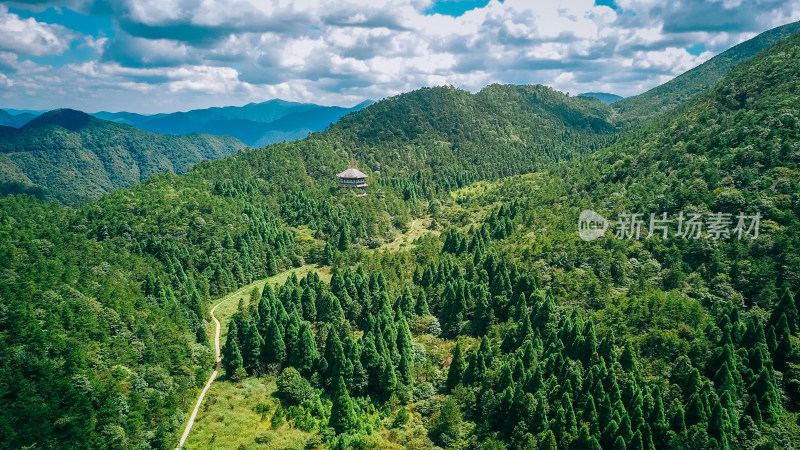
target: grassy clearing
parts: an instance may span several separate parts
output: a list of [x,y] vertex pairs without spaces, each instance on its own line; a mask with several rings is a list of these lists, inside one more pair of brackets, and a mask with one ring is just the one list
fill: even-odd
[[398,236],[394,241],[384,244],[377,249],[379,250],[393,252],[413,248],[415,241],[420,237],[426,234],[431,233],[438,236],[441,232],[437,230],[431,230],[430,227],[432,222],[432,218],[426,218],[424,219],[413,219],[410,225],[408,231]]
[[273,428],[272,417],[280,401],[271,396],[276,388],[274,379],[269,377],[249,377],[239,382],[218,381],[213,384],[199,411],[195,425],[183,449],[235,449],[239,448],[256,449],[303,449],[313,435],[290,427],[282,420],[277,428]]

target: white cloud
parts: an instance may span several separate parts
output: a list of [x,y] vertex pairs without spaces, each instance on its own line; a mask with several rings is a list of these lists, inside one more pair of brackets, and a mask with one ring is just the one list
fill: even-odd
[[60,25],[55,25],[39,22],[32,18],[22,19],[16,14],[10,13],[7,6],[0,4],[0,50],[8,50],[19,54],[30,55],[61,54],[69,48],[70,42],[76,38],[77,34]]
[[[625,95],[636,94],[678,75],[730,46],[800,15],[800,0],[726,0],[715,3],[681,0],[672,6],[653,0],[616,0],[619,10],[595,5],[593,0],[564,0],[535,2],[530,0],[491,0],[486,7],[474,9],[458,17],[425,14],[432,0],[402,0],[379,2],[372,0],[117,0],[109,3],[116,26],[114,38],[85,37],[83,43],[98,55],[96,59],[52,68],[28,68],[29,83],[41,97],[45,91],[64,92],[63,97],[49,97],[64,102],[89,102],[96,109],[132,109],[150,112],[259,101],[274,97],[327,104],[351,104],[367,98],[376,99],[428,85],[451,84],[475,91],[490,82],[546,84],[567,92],[604,91]],[[70,37],[68,30],[31,20],[23,21],[0,4],[0,25],[5,20],[27,30],[1,48],[21,55],[37,55],[67,51]],[[701,42],[709,51],[694,56],[685,49]],[[5,70],[6,84],[20,82],[18,75]],[[23,106],[27,93],[12,94]],[[716,8],[720,17],[708,17],[708,8]],[[8,27],[0,26],[0,38]]]

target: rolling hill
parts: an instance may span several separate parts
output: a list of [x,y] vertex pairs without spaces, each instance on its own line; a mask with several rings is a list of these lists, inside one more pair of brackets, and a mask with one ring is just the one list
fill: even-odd
[[67,203],[87,201],[119,188],[128,187],[154,174],[169,171],[182,174],[193,164],[205,159],[214,159],[230,155],[245,146],[234,138],[195,134],[183,136],[166,136],[140,130],[128,125],[117,124],[92,117],[79,111],[63,109],[42,114],[19,129],[4,127],[0,131],[4,139],[0,143],[0,180],[3,192],[34,192],[47,198],[55,198]]

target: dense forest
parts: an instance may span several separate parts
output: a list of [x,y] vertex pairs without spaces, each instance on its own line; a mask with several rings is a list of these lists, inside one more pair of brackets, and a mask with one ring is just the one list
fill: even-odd
[[[475,94],[451,88],[422,89],[379,102],[302,141],[269,146],[198,164],[184,176],[165,173],[73,209],[22,194],[0,198],[0,347],[7,356],[0,367],[2,447],[173,448],[193,401],[213,367],[208,315],[211,301],[254,281],[309,264],[319,270],[256,290],[239,304],[226,329],[221,383],[274,382],[276,407],[251,404],[265,422],[305,433],[299,448],[710,448],[794,448],[800,440],[800,259],[797,253],[800,188],[800,35],[793,35],[740,64],[712,88],[638,128],[617,135],[614,110],[597,99],[572,98],[542,86],[490,86]],[[626,213],[761,213],[759,237],[739,239],[616,239],[612,234],[587,243],[576,232],[578,214],[590,208],[611,219]],[[357,197],[337,192],[334,176],[352,155],[371,177],[368,197]],[[431,218],[430,230],[407,249],[387,250],[386,245],[419,217]],[[254,436],[249,446],[268,448],[270,436]],[[321,270],[330,271],[330,283],[320,279]]]

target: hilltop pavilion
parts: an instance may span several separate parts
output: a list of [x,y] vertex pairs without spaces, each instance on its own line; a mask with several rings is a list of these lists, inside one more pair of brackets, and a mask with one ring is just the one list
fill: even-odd
[[[339,179],[338,186],[344,188],[357,188],[364,189],[369,185],[365,181],[367,175],[357,169],[355,165],[355,161],[351,159],[348,169],[336,175]],[[366,191],[364,193],[360,195],[366,195]]]

